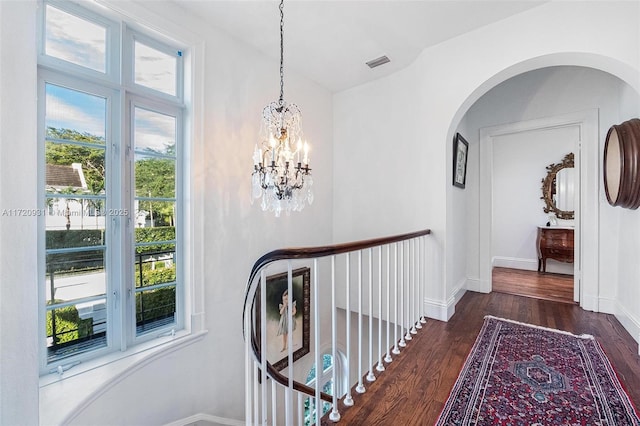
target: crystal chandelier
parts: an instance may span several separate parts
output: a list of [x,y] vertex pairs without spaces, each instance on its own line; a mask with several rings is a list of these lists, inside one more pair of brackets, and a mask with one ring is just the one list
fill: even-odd
[[277,218],[283,210],[288,214],[292,211],[301,211],[307,202],[311,205],[313,201],[312,180],[309,165],[309,144],[303,138],[301,123],[302,117],[299,108],[294,104],[289,104],[284,100],[283,41],[284,16],[283,11],[283,0],[281,0],[279,8],[280,12],[280,98],[276,101],[272,102],[263,109],[261,131],[261,147],[256,144],[253,156],[254,168],[252,175],[252,199],[261,198],[261,207],[263,211],[269,210],[274,212]]

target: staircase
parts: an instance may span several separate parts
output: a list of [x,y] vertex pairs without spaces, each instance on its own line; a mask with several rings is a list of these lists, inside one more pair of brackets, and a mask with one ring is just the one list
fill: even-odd
[[245,341],[246,425],[304,425],[339,422],[345,408],[358,403],[359,397],[405,348],[423,326],[425,319],[423,305],[430,229],[389,237],[329,246],[274,250],[256,261],[249,275],[244,305],[243,326]]

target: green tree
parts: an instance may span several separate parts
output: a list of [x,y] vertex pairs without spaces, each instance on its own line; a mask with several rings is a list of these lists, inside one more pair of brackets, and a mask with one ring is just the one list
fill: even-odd
[[[105,188],[105,149],[95,149],[88,147],[61,143],[47,142],[45,152],[45,159],[48,164],[63,165],[70,165],[73,163],[81,163],[89,191],[93,194],[100,194]],[[105,139],[85,132],[81,133],[75,130],[67,129],[60,129],[49,127],[47,129],[47,137],[53,139],[73,141],[81,142],[89,144],[95,144],[101,147],[105,147]]]
[[[140,197],[175,198],[175,160],[171,158],[144,157],[135,162],[135,175],[136,195]],[[141,201],[138,209],[148,211],[151,216],[154,226],[172,226],[174,223],[174,214],[173,203],[146,201]],[[168,144],[162,155],[175,155],[175,144]]]
[[[74,141],[101,146],[101,148],[96,149],[84,146],[46,141],[45,155],[46,163],[56,165],[69,165],[80,162],[89,193],[96,195],[102,193],[105,188],[105,139],[88,133],[81,133],[75,130],[47,127],[47,137],[64,141]],[[66,198],[65,216],[67,220],[66,227],[70,229],[70,217],[69,202],[73,200],[85,204],[82,199],[75,199]],[[66,194],[77,194],[79,189],[70,187],[56,190],[57,193]],[[85,200],[97,210],[101,209],[101,200]]]

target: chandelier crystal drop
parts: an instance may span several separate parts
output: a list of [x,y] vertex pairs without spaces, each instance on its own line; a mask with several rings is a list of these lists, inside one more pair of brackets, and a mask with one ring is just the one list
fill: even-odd
[[284,99],[283,34],[284,25],[283,0],[281,0],[279,8],[280,12],[280,95],[279,100],[272,102],[263,109],[262,120],[260,135],[261,139],[260,146],[256,144],[253,156],[254,169],[252,175],[252,195],[251,200],[261,198],[260,204],[263,211],[273,211],[278,218],[283,210],[288,214],[292,211],[301,211],[307,202],[310,206],[313,202],[312,179],[309,166],[309,144],[304,140],[301,126],[302,116],[298,107],[294,104],[287,103]]

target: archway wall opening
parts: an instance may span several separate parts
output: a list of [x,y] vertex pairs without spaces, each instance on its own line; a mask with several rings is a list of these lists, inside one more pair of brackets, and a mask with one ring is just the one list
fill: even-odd
[[[468,236],[478,220],[477,214],[469,210],[477,196],[477,166],[472,159],[477,156],[478,136],[464,117],[471,106],[492,88],[514,76],[537,69],[558,66],[578,66],[601,70],[619,78],[634,90],[624,96],[630,106],[618,116],[637,114],[640,109],[634,104],[640,84],[640,34],[638,29],[640,10],[637,2],[570,2],[551,2],[426,49],[411,66],[388,77],[334,95],[334,237],[337,241],[372,236],[372,230],[379,235],[429,227],[434,231],[427,254],[429,266],[424,304],[430,317],[446,320],[451,316],[470,279],[474,280],[474,251],[479,252],[478,242]],[[462,132],[471,144],[466,189],[452,187],[452,142],[456,132]]]

